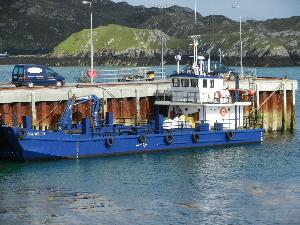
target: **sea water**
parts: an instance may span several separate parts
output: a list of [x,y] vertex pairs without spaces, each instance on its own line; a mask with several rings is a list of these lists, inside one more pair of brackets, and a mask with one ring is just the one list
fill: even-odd
[[[161,153],[143,154],[97,158],[89,159],[18,163],[0,162],[0,224],[101,224],[105,225],[116,224],[145,224],[149,225],[174,224],[293,224],[300,224],[300,125],[298,112],[296,128],[294,132],[266,134],[264,142],[260,144],[244,145],[232,147],[201,148],[197,150],[184,150]],[[300,67],[291,68],[257,68],[257,74],[261,76],[276,76],[299,80],[300,76]],[[71,67],[59,68],[66,77],[68,81],[72,82],[74,71],[79,71],[83,68]],[[0,75],[10,77],[5,73],[10,70],[13,66],[0,66]],[[300,111],[300,96],[297,90],[296,103],[296,112]]]

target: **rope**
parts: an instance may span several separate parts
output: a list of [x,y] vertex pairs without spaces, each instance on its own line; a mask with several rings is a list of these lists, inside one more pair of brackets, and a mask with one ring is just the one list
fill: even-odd
[[[103,90],[111,97],[122,105],[125,109],[130,110],[130,108],[126,107],[123,106],[125,106],[122,101],[121,101],[114,96],[111,92],[106,89],[102,87],[97,86],[99,87],[97,88],[101,88]],[[59,106],[58,104],[57,106],[53,108],[50,112],[41,119],[35,123],[35,125],[39,125],[42,121],[52,114]],[[60,104],[63,100],[60,100],[59,103]]]
[[100,86],[97,87],[103,90],[113,99],[120,103],[123,107],[127,110],[131,110],[132,109],[128,107],[124,107],[125,106],[125,104],[117,98],[109,91],[106,89],[102,87],[98,87]]
[[[119,103],[120,103],[121,107],[120,114],[121,118],[124,118],[123,111],[124,109],[130,111],[131,109],[131,108],[127,106],[126,108],[126,105],[124,103],[114,96],[111,92],[106,89],[102,87],[99,86],[97,87],[105,91],[111,98]],[[137,117],[134,118],[137,120]]]
[[253,113],[260,109],[272,96],[276,91],[280,90],[282,85],[286,83],[284,82],[288,79],[283,80],[279,85],[278,88],[277,88],[271,93],[269,97],[264,100],[263,103],[262,103],[257,107],[259,108],[256,108],[252,111],[250,111],[248,117],[250,117],[252,113]]
[[64,100],[60,100],[58,105],[51,110],[48,114],[38,121],[37,121],[35,125],[37,125],[41,123],[41,121],[42,121],[46,118],[54,111],[59,107],[59,104]]

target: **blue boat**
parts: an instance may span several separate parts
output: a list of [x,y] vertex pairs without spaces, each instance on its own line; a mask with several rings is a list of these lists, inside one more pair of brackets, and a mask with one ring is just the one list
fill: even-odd
[[[79,97],[74,96],[68,100],[63,113],[57,124],[57,130],[33,130],[29,116],[23,117],[23,123],[21,127],[0,125],[0,159],[26,161],[48,159],[75,158],[92,157],[107,155],[151,152],[178,149],[189,149],[210,146],[233,145],[249,143],[258,143],[263,141],[263,130],[259,128],[247,127],[244,118],[244,107],[249,106],[251,102],[240,102],[238,90],[233,94],[223,87],[223,74],[205,71],[203,57],[197,57],[198,36],[192,36],[194,49],[194,61],[192,66],[184,71],[180,71],[170,76],[171,82],[170,89],[157,94],[155,119],[142,126],[114,124],[113,112],[106,112],[105,120],[99,120],[99,114],[104,103],[101,99],[94,95]],[[84,118],[78,123],[72,125],[72,110],[75,105],[89,101],[91,105],[91,112],[89,117]],[[163,116],[163,111],[168,112]]]
[[[156,119],[143,126],[126,126],[113,124],[113,114],[107,111],[105,121],[98,121],[98,112],[103,102],[95,95],[78,98],[74,97],[68,100],[65,110],[58,123],[58,130],[48,130],[44,131],[32,129],[29,116],[23,117],[23,123],[22,127],[0,125],[0,159],[28,161],[46,159],[73,158],[92,157],[104,155],[137,153],[140,152],[150,152],[175,149],[184,149],[208,146],[230,145],[239,144],[261,142],[263,137],[263,129],[224,129],[224,123],[217,122],[211,127],[209,122],[200,121],[195,123],[195,127],[190,126],[189,122],[178,119],[176,124],[172,119],[172,126],[168,127],[170,119],[165,120],[162,114],[157,113]],[[92,101],[92,106],[91,119],[86,117],[78,124],[71,124],[72,109],[75,104],[86,101]]]

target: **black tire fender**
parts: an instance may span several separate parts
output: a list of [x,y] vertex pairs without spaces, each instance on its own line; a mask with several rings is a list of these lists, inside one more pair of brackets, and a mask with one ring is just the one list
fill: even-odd
[[113,138],[111,137],[107,137],[105,141],[105,144],[109,147],[111,147],[113,144]]
[[234,136],[233,132],[231,131],[229,131],[225,133],[225,136],[228,141],[232,140]]
[[173,141],[173,136],[170,134],[169,134],[165,136],[164,139],[167,144],[171,144]]
[[195,143],[199,141],[200,137],[201,136],[197,133],[193,133],[192,136],[193,143],[194,141]]
[[147,141],[147,139],[145,135],[141,135],[141,137],[140,135],[138,139],[140,143],[146,143]]

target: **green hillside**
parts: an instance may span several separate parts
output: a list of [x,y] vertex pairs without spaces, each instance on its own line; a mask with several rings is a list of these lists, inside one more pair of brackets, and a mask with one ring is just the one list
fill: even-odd
[[[126,52],[131,49],[138,49],[147,53],[149,53],[155,50],[160,48],[160,32],[144,29],[138,29],[112,24],[106,26],[100,26],[94,29],[93,30],[93,34],[94,52],[102,52],[106,50],[122,53]],[[61,56],[72,55],[72,56],[85,54],[90,52],[90,29],[85,29],[81,31],[73,34],[64,41],[54,48],[52,55],[57,56]]]

